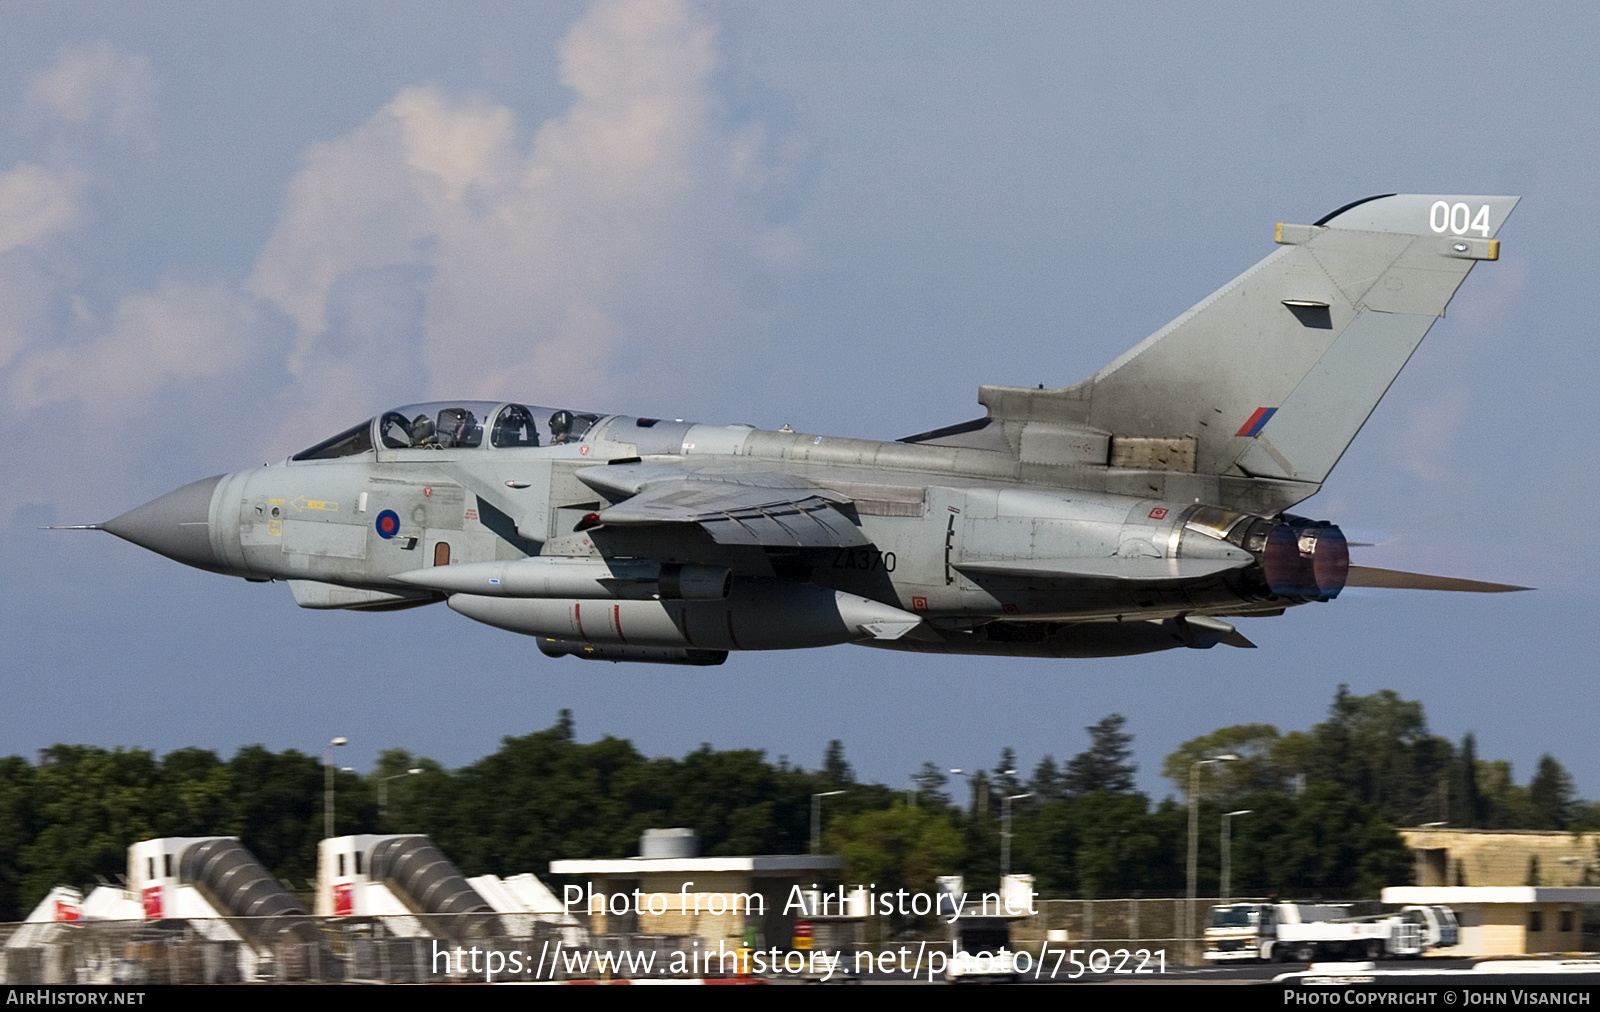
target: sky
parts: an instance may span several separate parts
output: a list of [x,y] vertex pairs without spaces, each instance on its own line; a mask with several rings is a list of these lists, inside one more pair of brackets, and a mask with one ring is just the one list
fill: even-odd
[[[391,746],[461,766],[573,709],[580,740],[626,736],[648,755],[681,755],[705,742],[816,766],[837,737],[862,778],[904,787],[917,766],[992,767],[1008,745],[1024,769],[1087,748],[1086,726],[1115,711],[1127,717],[1144,791],[1166,796],[1160,761],[1181,742],[1236,722],[1302,729],[1323,718],[1339,684],[1423,701],[1433,731],[1510,761],[1520,783],[1547,752],[1569,767],[1583,796],[1600,799],[1595,700],[1597,347],[1587,300],[1595,286],[1598,12],[1584,5],[1266,3],[1098,8],[1056,4],[601,2],[536,4],[0,4],[0,423],[10,439],[0,498],[0,754],[30,755],[54,742],[232,751],[250,742],[320,754],[334,735],[350,739],[340,761],[363,770]],[[1270,252],[1274,222],[1309,222],[1354,199],[1385,192],[1522,195],[1496,263],[1479,264],[1321,492],[1299,508],[1367,542],[1356,563],[1529,585],[1516,596],[1360,591],[1239,626],[1258,645],[1100,660],[940,658],[852,648],[734,656],[709,670],[549,660],[524,639],[434,608],[384,615],[301,612],[282,585],[254,585],[189,569],[102,534],[36,528],[105,520],[196,478],[279,459],[388,406],[431,398],[492,398],[885,439],[979,416],[978,383],[1061,386],[1084,378]]]

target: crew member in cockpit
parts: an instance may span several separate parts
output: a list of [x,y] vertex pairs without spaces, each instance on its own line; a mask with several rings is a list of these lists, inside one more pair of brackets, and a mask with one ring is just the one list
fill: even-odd
[[439,447],[439,442],[433,420],[428,414],[420,414],[413,420],[411,428],[412,442],[412,447]]
[[480,439],[480,432],[476,416],[469,409],[461,407],[451,407],[440,411],[438,419],[439,424],[437,434],[439,445],[446,447],[472,447],[477,445]]
[[513,404],[506,407],[501,413],[495,424],[492,439],[493,445],[497,447],[539,447],[539,435],[532,416],[528,409],[520,405]]
[[571,411],[563,409],[555,412],[550,416],[549,423],[552,445],[564,444],[570,441],[574,417]]

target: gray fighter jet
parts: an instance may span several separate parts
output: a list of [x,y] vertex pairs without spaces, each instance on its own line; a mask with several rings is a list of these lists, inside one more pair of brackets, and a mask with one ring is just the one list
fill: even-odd
[[510,403],[450,401],[391,409],[276,464],[200,480],[95,527],[188,565],[257,582],[285,581],[302,608],[388,611],[439,602],[478,622],[532,636],[544,654],[614,661],[718,664],[733,650],[774,650],[848,643],[921,652],[1047,657],[1114,656],[1176,647],[1251,646],[1224,618],[1281,614],[1288,606],[1333,600],[1346,585],[1500,592],[1520,588],[1352,566],[1341,528],[1286,512],[1317,490],[1476,262],[1498,259],[1497,233],[1519,199],[1505,196],[1382,195],[1348,204],[1310,225],[1278,224],[1277,250],[1085,381],[1059,389],[981,386],[986,416],[888,442]]

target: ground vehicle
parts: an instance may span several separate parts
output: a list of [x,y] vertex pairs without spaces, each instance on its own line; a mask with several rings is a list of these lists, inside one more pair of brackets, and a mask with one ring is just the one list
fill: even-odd
[[964,914],[951,926],[952,954],[945,978],[952,982],[1014,979],[1018,973],[1010,939],[1010,923],[1018,918],[1011,916],[987,916],[976,911]]
[[1361,959],[1420,956],[1430,949],[1455,945],[1460,935],[1454,912],[1443,906],[1406,906],[1401,911],[1358,917],[1348,916],[1348,907],[1298,903],[1214,905],[1205,931],[1206,947],[1204,958],[1211,961]]

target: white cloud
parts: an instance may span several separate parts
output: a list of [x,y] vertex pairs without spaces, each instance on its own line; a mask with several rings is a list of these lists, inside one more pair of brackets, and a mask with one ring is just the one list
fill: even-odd
[[81,201],[84,179],[83,172],[70,168],[56,172],[37,165],[23,163],[0,174],[0,255],[19,248],[36,244],[81,222],[84,215]]
[[[86,178],[116,179],[113,170],[16,166],[0,177],[0,297],[20,308],[0,323],[0,410],[14,426],[58,416],[61,436],[94,430],[94,451],[130,469],[159,450],[146,439],[152,425],[181,424],[187,452],[283,454],[320,438],[385,405],[434,396],[496,396],[598,409],[666,410],[713,391],[727,367],[759,353],[766,321],[741,296],[749,277],[801,259],[792,237],[765,224],[755,206],[764,141],[761,129],[729,123],[712,89],[716,30],[683,2],[600,0],[573,26],[559,48],[560,76],[574,96],[564,113],[530,129],[489,96],[452,93],[433,85],[405,87],[356,130],[306,150],[270,236],[244,284],[170,277],[150,290],[105,297],[115,279],[84,279],[74,235],[83,232]],[[27,102],[64,122],[127,130],[147,107],[152,79],[145,60],[102,43],[66,50],[56,66],[34,77]],[[51,457],[32,463],[29,495],[40,500],[68,466]],[[192,421],[257,412],[250,426],[207,432]]]
[[[571,107],[527,136],[512,111],[481,96],[453,95],[435,86],[406,88],[360,128],[309,151],[247,288],[279,306],[299,327],[299,345],[290,367],[307,407],[350,389],[348,379],[371,364],[404,360],[406,368],[358,388],[375,396],[504,396],[614,408],[642,390],[659,397],[663,381],[708,391],[733,342],[761,341],[763,325],[738,294],[746,276],[769,269],[770,253],[793,244],[756,215],[750,191],[760,133],[726,123],[709,82],[715,66],[715,29],[681,2],[600,2],[575,25],[560,46],[560,79],[575,93]],[[391,317],[388,332],[342,327],[330,315],[342,283],[405,268],[414,327]]]
[[48,307],[52,280],[47,272],[24,253],[42,246],[81,225],[87,217],[83,205],[84,174],[74,169],[55,171],[26,162],[0,173],[0,307],[0,370],[22,353],[32,337],[48,328]]
[[157,407],[157,395],[187,401],[196,399],[197,388],[211,382],[227,382],[256,360],[263,349],[259,340],[262,323],[252,302],[221,286],[168,281],[155,290],[123,298],[109,321],[88,321],[88,339],[60,343],[36,351],[10,373],[5,393],[12,409],[22,414],[52,403],[76,401],[102,418],[137,418]]
[[134,132],[148,114],[155,84],[148,62],[144,57],[122,51],[105,39],[91,44],[67,47],[62,50],[56,65],[33,76],[27,90],[27,103],[32,108],[69,122],[86,124],[101,118],[112,134],[124,135]]

